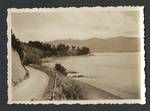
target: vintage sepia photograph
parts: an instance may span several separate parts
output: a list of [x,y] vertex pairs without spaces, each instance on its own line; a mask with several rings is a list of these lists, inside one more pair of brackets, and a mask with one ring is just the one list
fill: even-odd
[[10,104],[14,103],[43,104],[73,104],[77,103],[86,104],[115,103],[119,104],[128,103],[128,104],[133,103],[145,104],[145,93],[144,52],[144,27],[143,23],[144,19],[143,11],[143,7],[85,7],[79,8],[71,7],[69,8],[49,8],[17,9],[8,9],[7,25],[8,29],[8,84],[8,103]]

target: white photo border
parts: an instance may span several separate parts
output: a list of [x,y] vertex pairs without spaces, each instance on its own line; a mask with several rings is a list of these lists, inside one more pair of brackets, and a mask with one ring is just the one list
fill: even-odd
[[64,100],[56,101],[12,101],[12,86],[11,88],[12,71],[11,64],[12,66],[11,49],[11,13],[17,13],[30,12],[28,13],[37,12],[42,12],[59,11],[69,11],[77,9],[77,8],[76,7],[71,7],[61,8],[63,7],[57,8],[25,8],[19,9],[15,8],[11,8],[7,10],[8,14],[7,19],[7,35],[8,39],[7,48],[8,53],[7,57],[8,61],[8,73],[7,77],[8,93],[8,104],[58,104],[56,105],[63,104],[145,104],[146,102],[145,91],[146,93],[145,82],[145,70],[144,72],[145,63],[144,54],[145,56],[144,43],[144,7],[142,6],[124,6],[112,7],[114,6],[108,7],[101,7],[97,6],[99,7],[82,7],[78,8],[79,9],[81,8],[86,10],[90,10],[91,8],[104,10],[108,9],[109,10],[114,10],[114,11],[119,9],[120,10],[139,10],[140,12],[140,38],[140,55],[140,80],[141,88],[140,95],[141,99],[136,99],[112,100],[70,100],[62,101]]

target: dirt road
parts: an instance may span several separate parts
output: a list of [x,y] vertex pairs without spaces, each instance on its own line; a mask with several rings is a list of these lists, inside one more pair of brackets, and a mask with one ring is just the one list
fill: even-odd
[[28,79],[24,80],[20,83],[14,87],[13,87],[12,91],[13,89],[12,100],[15,101],[25,101],[36,100],[40,100],[42,97],[45,90],[48,85],[49,77],[43,72],[39,70],[33,69],[35,68],[28,67],[27,68],[29,71],[30,77]]

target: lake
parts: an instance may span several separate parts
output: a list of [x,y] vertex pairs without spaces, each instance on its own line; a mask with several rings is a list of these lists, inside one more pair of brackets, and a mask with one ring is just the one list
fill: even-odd
[[94,53],[94,56],[80,56],[52,58],[47,58],[42,61],[46,61],[42,64],[50,67],[54,67],[55,64],[58,63],[62,64],[67,70],[78,72],[78,74],[69,74],[69,76],[74,75],[82,75],[85,77],[76,78],[72,78],[79,80],[83,82],[104,90],[113,94],[121,97],[125,99],[139,99],[140,97],[140,66],[139,52],[130,52],[126,53]]

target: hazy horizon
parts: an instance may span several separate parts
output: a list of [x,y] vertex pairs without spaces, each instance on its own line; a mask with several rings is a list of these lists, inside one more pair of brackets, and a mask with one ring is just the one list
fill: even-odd
[[[104,38],[94,37],[82,39],[71,38],[67,38],[61,39],[50,40],[52,43],[52,41],[56,41],[59,40],[57,41],[62,40],[80,40],[83,41],[81,40],[85,41],[83,40],[96,39],[111,39],[115,38],[113,39],[118,38],[131,38],[132,39],[133,38],[138,39],[140,37],[136,37],[122,36],[115,36],[117,37],[112,37]],[[46,41],[45,40],[45,42],[46,42]]]
[[16,12],[11,13],[11,19],[12,29],[18,39],[19,39],[26,42],[31,40],[34,41],[46,41],[61,40],[68,39],[83,40],[93,38],[102,38],[100,39],[112,38],[121,36],[126,37],[130,37],[135,38],[140,36],[140,25],[139,27],[140,22],[139,17],[140,19],[140,13],[139,9],[135,10],[129,10],[129,7],[127,11],[125,7],[124,10],[115,9],[115,11],[111,10],[104,10],[106,9],[101,10],[101,8],[97,8],[96,10],[93,8],[86,8],[89,10],[87,10],[80,8],[75,8],[74,10],[62,11],[57,11],[57,8],[55,11],[43,12],[26,12],[14,13]]

